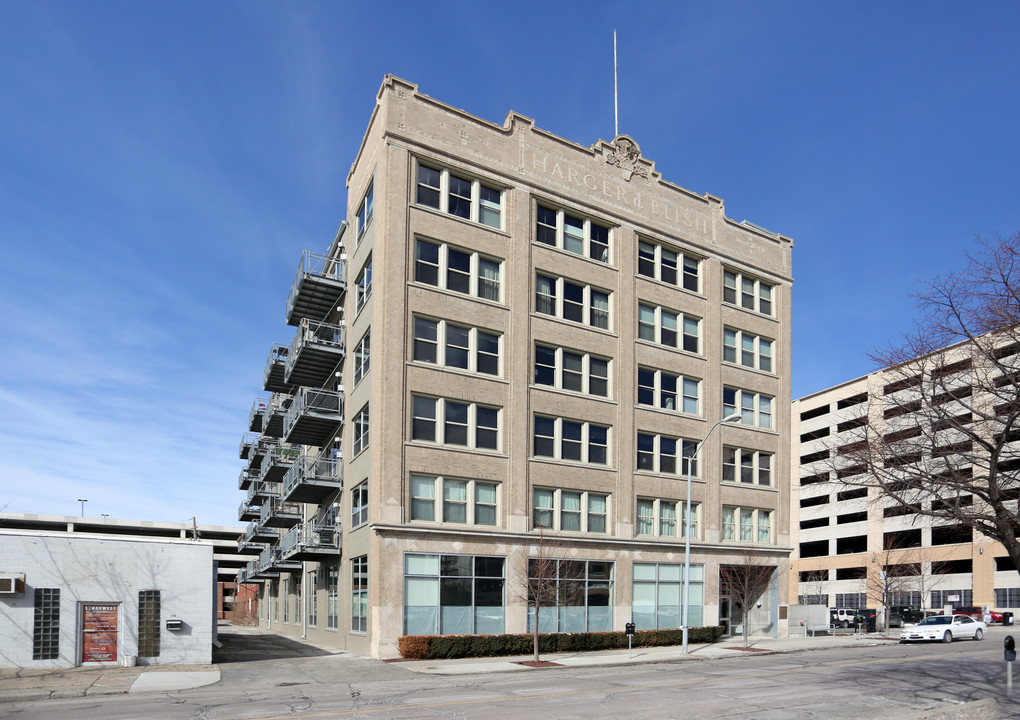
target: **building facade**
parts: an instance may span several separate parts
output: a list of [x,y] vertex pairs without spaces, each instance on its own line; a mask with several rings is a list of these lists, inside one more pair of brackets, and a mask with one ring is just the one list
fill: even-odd
[[[775,567],[777,579],[753,622],[753,632],[783,633],[788,561],[791,240],[726,216],[721,199],[692,193],[665,181],[626,135],[585,148],[543,131],[513,112],[498,126],[419,94],[415,85],[387,76],[348,180],[348,214],[326,253],[305,252],[287,303],[287,321],[297,329],[291,343],[272,346],[263,377],[268,396],[255,400],[242,444],[242,518],[251,521],[241,543],[261,550],[242,578],[263,583],[260,620],[266,626],[376,657],[395,656],[401,634],[526,633],[534,621],[525,594],[530,557],[557,557],[563,580],[583,589],[566,605],[542,609],[538,627],[549,631],[618,630],[632,620],[641,628],[678,627],[685,532],[691,533],[691,625],[743,624],[719,589],[719,568],[755,559]],[[715,423],[735,413],[741,421],[719,426],[692,462],[690,457]],[[691,518],[686,518],[687,472],[692,476]]]
[[[983,499],[968,492],[969,479],[954,485],[913,486],[908,480],[952,466],[966,479],[972,465],[982,465],[980,449],[941,418],[966,424],[992,421],[996,414],[987,412],[998,403],[981,386],[1000,388],[1005,383],[983,379],[1002,372],[987,361],[1007,367],[1016,359],[1020,345],[974,355],[962,344],[909,365],[880,371],[805,397],[793,402],[792,433],[794,467],[800,467],[793,481],[791,527],[794,549],[789,593],[792,601],[843,608],[884,608],[900,606],[936,610],[964,606],[1016,612],[1020,604],[1020,576],[1001,544],[954,520],[911,511],[910,505],[928,509],[940,503],[959,503],[964,509],[979,507]],[[862,461],[861,436],[865,428],[883,442],[878,461],[886,468],[903,461],[905,483],[899,501],[878,489]],[[999,468],[1005,473],[1015,474],[1016,461],[1017,449],[1002,451]],[[1005,486],[1016,485],[1006,477]]]

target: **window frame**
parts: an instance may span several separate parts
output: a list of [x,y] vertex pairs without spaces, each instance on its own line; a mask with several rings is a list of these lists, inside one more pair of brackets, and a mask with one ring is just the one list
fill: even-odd
[[[681,374],[676,374],[657,368],[639,365],[637,371],[637,405],[669,412],[701,417],[701,379]],[[672,394],[676,407],[670,409],[666,400],[668,393],[665,382],[666,377],[676,381],[676,389]],[[642,383],[642,374],[651,374],[651,384]],[[686,410],[689,398],[693,398],[694,410]],[[688,393],[689,384],[693,384],[695,392],[693,396]],[[641,399],[647,396],[650,391],[652,402],[645,402]]]
[[[411,442],[486,452],[501,452],[502,442],[502,407],[469,401],[414,393],[411,397],[410,427],[408,437]],[[466,444],[451,441],[447,439],[453,429],[462,425],[465,430]],[[462,424],[455,416],[451,416],[450,411],[454,406],[467,406],[466,420]],[[483,424],[480,416],[483,411],[495,411],[495,426]],[[431,440],[418,432],[418,428],[424,422],[432,422]],[[493,434],[495,438],[494,446],[478,443],[483,433],[487,435]],[[433,416],[417,415],[419,407],[424,408],[430,403],[433,410]]]
[[[487,302],[503,303],[503,260],[472,250],[465,250],[447,243],[416,236],[413,247],[412,270],[412,282],[419,285]],[[450,257],[468,256],[468,267],[467,271],[450,264]],[[464,291],[451,286],[450,278],[466,278],[468,290]],[[424,246],[435,249],[436,258],[434,262],[430,259],[424,259],[421,250]],[[423,267],[432,269],[436,277],[435,283],[423,278],[426,273],[420,271]],[[483,275],[483,267],[494,266],[497,274],[494,279]],[[495,292],[483,292],[482,287],[495,287]]]
[[351,622],[350,629],[352,633],[362,634],[367,633],[368,601],[368,562],[367,555],[362,555],[351,559]]
[[[758,487],[774,487],[773,480],[775,470],[774,453],[767,451],[725,445],[723,449],[721,481],[738,485],[750,485]],[[745,471],[750,474],[751,480],[744,480]],[[767,468],[761,460],[768,458]],[[766,482],[762,482],[763,477],[767,478]],[[750,461],[744,461],[748,456]]]
[[[767,394],[731,386],[723,386],[723,417],[740,412],[741,418],[739,424],[746,427],[754,427],[766,430],[773,430],[774,421],[776,413],[775,398]],[[734,393],[734,403],[727,403],[728,393]],[[768,412],[763,412],[762,401],[768,401]],[[768,424],[762,424],[762,418],[768,416]],[[746,421],[748,417],[750,412],[750,422]]]
[[[685,535],[688,524],[686,520],[686,500],[681,500],[638,496],[635,507],[635,535],[639,537],[655,537],[685,539]],[[691,502],[691,513],[693,517],[693,533],[690,539],[697,540],[701,539],[701,502]],[[664,508],[672,506],[674,514],[672,518],[673,529],[672,533],[664,531],[668,519],[663,512]],[[642,532],[642,520],[650,517],[651,532]],[[642,503],[651,503],[651,514],[642,515]]]
[[[688,472],[688,465],[692,465],[691,477],[701,478],[699,458],[693,455],[697,452],[698,441],[690,439],[658,433],[645,432],[638,429],[635,447],[636,455],[635,459],[636,463],[635,468],[636,472],[651,473],[662,475],[679,476],[686,476]],[[642,457],[651,457],[651,467],[642,467]],[[674,453],[663,452],[667,443],[674,443]],[[664,462],[664,458],[672,458],[673,469],[669,469],[669,462]],[[643,438],[650,439],[651,445],[649,450],[647,443],[642,443]]]
[[[537,341],[533,345],[532,381],[533,385],[574,393],[609,399],[612,395],[611,379],[612,375],[612,359],[590,353]],[[566,366],[565,359],[568,354],[581,357],[581,369],[578,374],[580,378],[580,389],[574,389],[566,386],[565,378],[569,372]],[[553,365],[544,364],[539,365],[539,348],[545,351],[553,351]],[[539,381],[539,367],[552,369],[552,383]],[[605,363],[605,376],[593,375],[592,368],[595,363]],[[592,392],[593,380],[602,382],[605,387],[605,393]]]
[[[739,271],[723,268],[723,303],[735,307],[750,311],[768,317],[775,317],[776,303],[775,293],[777,285]],[[750,285],[751,293],[746,292]]]
[[[536,201],[533,241],[538,244],[553,248],[606,265],[612,265],[613,227],[594,220],[589,216],[578,214]],[[568,219],[581,223],[579,235],[567,231]],[[596,239],[593,227],[605,231],[605,243]],[[568,244],[572,238],[580,242],[579,250],[571,249]],[[554,213],[553,224],[548,223],[550,213]],[[579,227],[574,223],[570,223],[570,227]],[[548,242],[544,237],[553,241]]]
[[[661,243],[645,238],[638,238],[638,275],[674,287],[698,294],[702,294],[702,259],[683,250],[670,248]],[[670,253],[676,256],[676,265],[671,269],[674,279],[670,280],[670,269],[665,260],[665,253]],[[651,249],[651,258],[644,254],[642,245]],[[694,264],[694,273],[689,272],[689,262]]]
[[[419,207],[428,208],[498,231],[503,231],[503,220],[506,214],[505,188],[495,183],[481,180],[459,170],[454,170],[418,160],[415,167],[413,204]],[[439,186],[423,185],[422,176],[423,168],[439,175]],[[422,187],[437,195],[435,204],[422,201]],[[454,191],[463,189],[460,183],[470,184],[470,194],[466,196]],[[482,190],[498,194],[499,199],[498,206],[494,206],[493,199]],[[459,210],[463,203],[455,202],[455,198],[467,203],[467,216]],[[496,223],[487,222],[485,218],[496,217]]]
[[356,212],[357,223],[356,242],[360,242],[365,232],[373,217],[374,204],[373,200],[374,190],[374,180],[373,180],[364,194]]
[[369,485],[367,477],[355,486],[351,491],[351,530],[360,527],[368,522],[369,518]]
[[[726,542],[735,542],[757,544],[775,544],[775,528],[773,520],[775,515],[775,510],[768,508],[762,508],[733,505],[723,505],[720,524],[721,530],[721,541]],[[743,539],[744,527],[750,527],[750,539]],[[763,529],[767,534],[767,539],[761,539]],[[744,523],[746,517],[750,517],[750,523]],[[766,522],[762,524],[761,519],[766,517]]]
[[[535,314],[541,315],[604,331],[612,332],[612,292],[591,285],[579,283],[562,276],[552,275],[542,271],[536,271],[533,296]],[[567,289],[581,289],[581,298],[580,302],[567,298]],[[552,283],[551,293],[540,293],[540,284]],[[599,308],[596,304],[596,295],[605,298],[605,308]],[[577,312],[574,308],[580,308],[580,320],[569,316]],[[541,308],[551,303],[551,312]]]
[[[412,361],[452,370],[467,372],[490,377],[502,377],[503,335],[485,328],[461,324],[438,318],[415,314],[412,318],[411,327],[411,345]],[[450,352],[449,327],[468,331],[467,360],[467,368],[448,363]],[[496,372],[492,373],[478,368],[488,364],[479,361],[493,356],[480,346],[484,336],[495,339],[497,350],[495,356]],[[434,339],[419,336],[419,325],[423,326],[430,325],[436,330]],[[419,348],[426,344],[432,344],[435,360],[430,360],[423,355],[419,355]]]
[[366,449],[369,444],[370,421],[369,409],[369,405],[367,402],[358,412],[355,416],[352,422],[352,458],[356,456]]
[[372,265],[373,259],[371,253],[366,260],[357,276],[355,284],[356,291],[355,298],[355,312],[357,313],[364,307],[372,293],[372,273],[373,275]]
[[[453,477],[428,473],[411,472],[408,487],[409,496],[408,513],[409,521],[462,527],[466,526],[496,528],[500,527],[501,482],[471,478]],[[447,485],[465,483],[465,506],[464,521],[448,519],[446,511],[446,492]],[[495,493],[495,503],[480,502],[478,491],[481,487],[493,488]],[[478,519],[480,507],[492,508],[493,522],[485,522]],[[419,488],[430,484],[433,494],[429,496],[416,494],[416,484]],[[426,517],[420,514],[418,508],[423,508],[431,502],[431,517]]]
[[370,368],[370,341],[371,329],[369,328],[363,335],[355,347],[354,353],[353,372],[353,383],[355,387],[358,385],[368,372]]
[[[637,339],[671,349],[700,356],[702,355],[702,318],[686,313],[661,306],[639,301],[637,319]],[[675,325],[672,329],[665,324],[667,314],[673,317]],[[688,322],[693,322],[695,331],[693,335],[688,332]],[[645,311],[652,311],[652,322],[648,322]],[[667,332],[673,334],[676,342],[670,342]],[[688,341],[692,337],[695,349],[690,349]],[[652,329],[649,337],[648,328]]]
[[[746,368],[775,374],[775,340],[746,331],[728,326],[723,327],[723,362]],[[749,340],[751,345],[749,351],[745,345]],[[768,349],[767,353],[762,350],[765,345]]]
[[[532,459],[541,459],[580,464],[585,464],[609,467],[611,463],[609,452],[612,426],[539,413],[533,413],[531,455]],[[538,450],[538,438],[543,438],[543,445],[551,442],[552,454],[540,454]],[[544,423],[552,422],[552,434],[539,434],[539,420]],[[580,460],[566,457],[565,449],[574,447],[578,445]],[[575,435],[575,424],[580,426],[580,436]],[[604,431],[604,445],[601,441],[599,430]],[[598,459],[601,454],[604,460]]]
[[[531,525],[533,530],[549,530],[572,533],[608,535],[611,506],[611,493],[567,488],[556,488],[545,486],[534,486],[531,495]],[[564,528],[564,517],[577,515],[577,529]],[[550,494],[551,506],[538,506],[538,493]],[[578,501],[576,508],[567,508],[564,503],[564,495],[576,496]],[[540,522],[540,512],[548,514],[551,522],[547,525]],[[601,500],[601,512],[597,512]]]

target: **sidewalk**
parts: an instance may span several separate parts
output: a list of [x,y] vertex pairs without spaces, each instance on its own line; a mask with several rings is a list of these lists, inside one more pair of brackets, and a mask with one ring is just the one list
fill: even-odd
[[[220,664],[206,665],[171,665],[124,667],[114,666],[53,669],[0,669],[0,703],[46,699],[149,692],[171,692],[206,686],[220,681]],[[627,649],[579,653],[543,654],[541,667],[587,667],[702,660],[839,647],[871,646],[899,640],[874,634],[860,637],[852,635],[774,638],[754,637],[746,650],[740,637],[711,644],[691,645],[686,657],[679,646]],[[531,664],[532,656],[481,658],[406,661],[401,659],[388,660],[410,671],[426,674],[447,675],[528,671],[537,671]],[[331,651],[321,656],[325,662],[343,662],[345,655]],[[272,633],[246,628],[239,634],[255,636]],[[286,657],[271,662],[287,662]]]

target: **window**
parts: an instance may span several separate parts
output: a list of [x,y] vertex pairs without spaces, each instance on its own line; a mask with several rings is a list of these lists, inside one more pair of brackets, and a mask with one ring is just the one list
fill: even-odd
[[283,598],[283,615],[282,619],[284,623],[289,622],[290,592],[289,591],[290,579],[283,579],[280,584],[281,588],[281,594]]
[[725,362],[735,363],[749,368],[772,372],[773,368],[773,341],[753,334],[726,327],[724,331],[723,350],[723,358]]
[[723,532],[722,540],[738,540],[742,542],[763,543],[772,543],[772,510],[765,509],[724,506],[722,518]]
[[351,585],[352,589],[351,606],[351,632],[367,633],[367,614],[368,570],[367,555],[358,557],[351,560]]
[[316,627],[318,618],[317,590],[318,584],[318,570],[313,570],[308,573],[309,600],[308,607],[308,625],[312,627]]
[[861,609],[867,607],[867,593],[836,593],[835,598],[835,603],[836,607],[851,609]]
[[675,475],[687,475],[689,468],[693,476],[700,477],[697,459],[691,460],[697,449],[697,441],[682,439],[662,435],[643,433],[639,432],[637,438],[637,470]]
[[354,487],[351,494],[351,527],[354,528],[364,524],[368,521],[368,502],[369,494],[368,483],[367,479]]
[[588,354],[550,346],[535,344],[534,384],[603,397],[609,397],[609,360]]
[[58,659],[60,634],[59,629],[60,607],[60,589],[50,588],[35,588],[34,593],[33,660],[39,660]]
[[414,281],[450,291],[497,302],[501,300],[501,264],[499,260],[484,257],[478,254],[459,250],[445,244],[434,243],[418,239],[415,246]]
[[726,446],[723,450],[723,482],[737,482],[771,487],[773,454],[762,451],[752,450]]
[[700,261],[696,258],[668,249],[663,246],[644,241],[639,241],[638,270],[639,275],[663,282],[673,286],[679,286],[694,292],[699,292]]
[[460,326],[441,320],[434,320],[415,316],[413,324],[413,359],[451,368],[457,368],[490,375],[498,376],[500,371],[500,335],[476,328]]
[[[411,498],[411,520],[493,526],[497,526],[497,510],[498,484],[474,480],[447,478],[429,475],[412,474],[410,486]],[[436,504],[441,500],[441,505]]]
[[604,263],[609,263],[609,228],[588,219],[573,215],[564,211],[538,205],[536,212],[536,224],[535,241]]
[[353,379],[355,387],[367,373],[370,366],[370,331],[367,331],[355,347],[354,358],[354,374]]
[[724,270],[724,278],[723,299],[725,303],[740,307],[769,316],[773,316],[773,286],[765,282],[734,271]]
[[[683,579],[683,565],[672,563],[633,563],[633,585],[632,618],[637,630],[648,630],[682,627],[681,603]],[[688,624],[697,627],[703,623],[704,587],[704,565],[690,565],[688,596]]]
[[[955,590],[932,590],[930,608],[942,608],[946,605],[950,605],[954,607],[973,606],[972,589],[959,589]],[[950,600],[951,596],[959,599]]]
[[373,185],[370,185],[366,193],[359,206],[357,213],[357,236],[359,242],[372,218],[373,210]]
[[333,565],[328,568],[327,573],[327,629],[338,629],[338,598],[339,576],[339,565]]
[[584,285],[574,283],[566,279],[536,274],[535,312],[605,330],[610,328],[610,293]]
[[740,424],[767,429],[772,429],[773,397],[747,390],[725,387],[723,391],[723,417],[739,412],[741,416]]
[[[686,501],[666,500],[662,499],[638,498],[637,503],[637,534],[641,536],[676,537],[684,537],[688,524],[686,520]],[[699,525],[700,505],[692,502],[691,509],[692,522],[691,527],[691,537],[695,539],[699,538]],[[684,520],[680,524],[677,520]]]
[[504,630],[505,558],[488,556],[417,554],[409,553],[404,555],[404,633],[410,635],[462,634],[502,634]]
[[[612,630],[613,586],[614,563],[589,560],[559,560],[531,557],[529,561],[529,586],[533,588],[538,582],[548,590],[545,595],[556,598],[555,604],[543,604],[539,610],[538,623],[539,632],[596,632]],[[535,625],[534,603],[528,609],[528,632],[532,632]]]
[[535,457],[545,457],[593,464],[608,465],[608,427],[581,421],[535,415],[534,420],[533,451]]
[[499,450],[499,417],[500,409],[448,399],[419,396],[412,396],[411,440],[492,450]]
[[302,577],[296,575],[294,578],[294,624],[301,624],[302,604]]
[[583,491],[535,488],[533,495],[533,527],[578,532],[607,533],[608,495]]
[[638,325],[638,338],[664,346],[681,349],[688,352],[699,353],[699,341],[700,319],[660,307],[643,304],[639,304]]
[[143,590],[138,592],[138,657],[160,657],[161,606],[160,590]]
[[372,258],[370,256],[356,279],[356,311],[358,311],[363,307],[371,293],[372,287]]
[[369,438],[369,407],[367,403],[355,417],[353,425],[354,431],[352,445],[352,456],[355,456],[361,452],[368,446]]
[[497,229],[501,229],[502,203],[502,190],[456,174],[446,169],[437,169],[422,165],[418,165],[416,203],[426,206],[475,222]]
[[638,367],[638,404],[673,411],[677,411],[695,415],[699,414],[700,380],[673,374],[662,370]]

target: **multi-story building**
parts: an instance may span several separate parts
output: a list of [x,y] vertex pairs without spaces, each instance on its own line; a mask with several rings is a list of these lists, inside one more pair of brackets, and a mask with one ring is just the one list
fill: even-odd
[[[273,346],[263,377],[269,397],[256,400],[240,456],[249,462],[239,484],[248,494],[240,516],[252,521],[242,542],[264,548],[242,575],[264,583],[261,623],[362,654],[393,657],[401,634],[526,633],[533,622],[525,596],[529,557],[541,552],[563,560],[564,577],[585,587],[569,606],[541,609],[539,628],[551,631],[622,629],[632,619],[640,628],[679,627],[685,532],[691,528],[690,625],[741,622],[719,591],[719,568],[757,557],[776,568],[777,580],[753,623],[757,632],[782,632],[788,560],[791,240],[754,225],[727,219],[720,198],[695,194],[666,182],[626,135],[585,148],[538,129],[531,119],[512,113],[498,126],[419,94],[415,85],[387,76],[348,179],[348,215],[324,254],[305,253],[287,303],[287,322],[297,328],[291,344]],[[691,463],[690,456],[716,422],[733,413],[741,419],[720,426]],[[688,469],[693,477],[691,522],[685,516]]]
[[[988,391],[989,363],[1012,364],[1020,345],[1011,345],[984,355],[963,343],[916,361],[868,375],[793,401],[791,442],[796,476],[793,481],[791,528],[794,550],[789,595],[804,604],[825,604],[833,607],[878,609],[899,606],[941,610],[949,606],[979,606],[989,609],[1014,610],[1020,606],[1020,577],[1003,546],[951,517],[930,516],[943,503],[960,503],[964,508],[977,507],[983,501],[968,491],[969,481],[936,483],[925,489],[924,474],[936,475],[941,467],[955,467],[961,478],[968,478],[971,465],[982,465],[980,447],[952,429],[953,422],[991,425],[988,410],[997,404]],[[867,427],[875,463],[884,468],[916,467],[904,476],[915,478],[889,494],[876,485],[889,482],[890,471],[879,479],[869,467],[862,438]],[[1006,459],[1017,454],[1001,455],[999,469],[1007,471]]]

